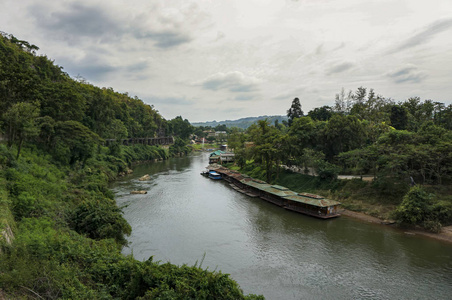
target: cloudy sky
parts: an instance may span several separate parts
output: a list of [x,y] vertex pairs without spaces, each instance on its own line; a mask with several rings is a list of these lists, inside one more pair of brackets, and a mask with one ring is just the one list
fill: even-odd
[[46,55],[73,77],[81,76],[94,85],[128,93],[155,107],[167,120],[179,115],[193,122],[232,119],[250,116],[285,114],[294,98],[299,97],[305,112],[324,105],[333,105],[335,96],[341,89],[354,90],[361,86],[375,89],[377,94],[400,101],[414,96],[450,104],[452,99],[452,0],[446,0],[262,0],[67,0],[0,0],[0,30],[41,47],[37,54]]

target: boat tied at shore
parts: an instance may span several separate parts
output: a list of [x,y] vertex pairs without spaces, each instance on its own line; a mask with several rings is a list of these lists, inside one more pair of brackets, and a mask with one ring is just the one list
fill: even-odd
[[220,178],[230,183],[231,187],[238,191],[243,193],[251,197],[258,197],[266,201],[292,211],[319,218],[324,219],[334,218],[340,216],[339,211],[340,202],[325,198],[319,195],[308,193],[297,193],[285,187],[277,185],[272,185],[265,182],[240,173],[217,164],[212,164],[207,167],[209,172],[214,172],[218,174]]

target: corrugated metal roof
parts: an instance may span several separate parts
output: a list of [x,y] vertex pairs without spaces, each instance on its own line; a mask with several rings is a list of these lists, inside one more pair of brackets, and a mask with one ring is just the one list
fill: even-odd
[[283,186],[277,185],[272,185],[273,188],[283,191],[285,191],[289,190],[289,189]]
[[315,199],[324,199],[324,197],[322,196],[310,193],[302,192],[304,193],[299,193],[300,196],[302,196]]
[[266,192],[286,199],[319,207],[327,207],[336,205],[340,205],[340,202],[328,199],[326,199],[322,196],[314,194],[308,193],[297,193],[283,186],[275,185],[271,185],[265,182],[251,177],[245,174],[242,174],[238,172],[224,167],[218,164],[212,164],[207,167],[210,171],[211,170],[215,171],[221,174],[225,174],[230,177],[232,177],[244,184]]
[[294,195],[285,197],[285,199],[286,199],[302,203],[305,203],[313,206],[322,207],[327,207],[331,206],[338,205],[341,203],[333,200],[323,198],[319,199],[312,198],[303,196],[299,194],[298,195]]
[[264,190],[269,187],[271,186],[271,185],[259,180],[251,178],[245,178],[241,180],[241,182],[252,187],[262,190]]
[[280,197],[285,197],[293,195],[297,195],[297,193],[292,191],[287,188],[281,186],[275,185],[273,185],[265,189],[266,192]]
[[213,152],[210,154],[210,157],[214,156],[218,156],[222,154],[222,153],[226,153],[225,152],[221,150],[217,150]]

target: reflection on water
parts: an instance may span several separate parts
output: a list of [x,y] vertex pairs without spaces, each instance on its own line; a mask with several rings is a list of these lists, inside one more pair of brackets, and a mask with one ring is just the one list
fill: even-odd
[[[140,165],[134,168],[134,174],[120,180],[112,186],[117,196],[118,205],[124,206],[124,213],[133,230],[129,239],[130,247],[124,249],[124,253],[132,253],[139,261],[152,257],[163,262],[193,265],[205,255],[202,267],[229,273],[239,283],[245,293],[263,294],[268,299],[449,299],[452,291],[452,246],[415,236],[408,236],[399,231],[383,226],[365,223],[345,217],[328,220],[320,220],[292,212],[255,198],[250,198],[231,189],[226,182],[214,181],[199,175],[207,164],[206,153],[157,163]],[[148,190],[147,195],[130,195],[130,190]],[[149,173],[152,179],[142,182],[138,178]]]

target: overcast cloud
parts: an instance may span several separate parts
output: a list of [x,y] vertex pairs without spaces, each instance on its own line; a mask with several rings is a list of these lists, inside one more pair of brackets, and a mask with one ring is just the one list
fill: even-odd
[[73,77],[80,76],[95,85],[129,93],[154,106],[167,120],[179,115],[193,122],[200,121],[234,119],[250,116],[285,114],[294,98],[299,97],[304,112],[323,105],[333,105],[335,96],[342,88],[355,90],[361,86],[375,89],[376,93],[400,102],[414,96],[450,104],[452,99],[452,0],[420,0],[405,1],[395,0],[364,1],[360,0],[232,0],[224,1],[202,0],[68,0],[62,1],[40,0],[0,0],[0,30],[41,47],[37,54],[46,55]]

